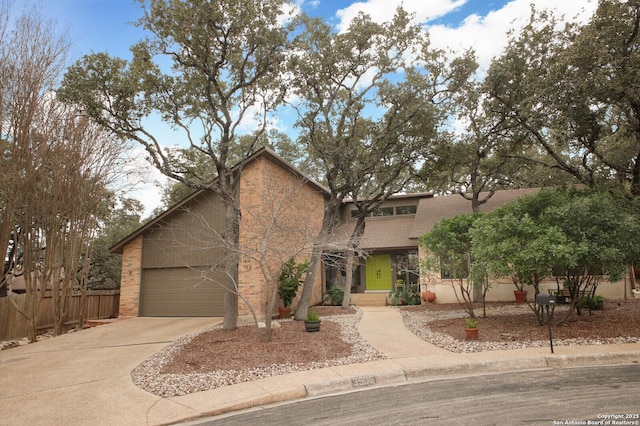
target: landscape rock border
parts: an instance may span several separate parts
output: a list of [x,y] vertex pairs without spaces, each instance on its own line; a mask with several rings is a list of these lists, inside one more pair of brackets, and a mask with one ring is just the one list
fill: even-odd
[[[447,334],[434,331],[429,327],[429,322],[446,318],[464,318],[469,316],[462,310],[440,311],[427,312],[422,316],[396,307],[402,315],[405,327],[418,337],[436,346],[457,353],[469,353],[550,346],[549,340],[523,341],[508,340],[504,341],[493,341],[487,342],[472,340],[459,340]],[[618,337],[614,338],[596,338],[553,339],[554,346],[574,346],[639,343],[640,337]],[[499,311],[527,315],[528,306],[506,305],[495,309]]]
[[204,373],[182,374],[166,374],[162,372],[164,367],[172,360],[173,354],[199,334],[221,327],[212,327],[184,336],[150,357],[134,369],[131,374],[134,384],[147,391],[162,397],[178,396],[221,387],[295,372],[377,360],[387,358],[360,336],[357,330],[358,324],[363,315],[361,310],[357,309],[355,314],[324,317],[322,321],[331,321],[339,323],[341,327],[342,338],[352,346],[352,354],[347,357],[327,360],[323,362],[278,364],[260,368],[237,370],[221,370]]

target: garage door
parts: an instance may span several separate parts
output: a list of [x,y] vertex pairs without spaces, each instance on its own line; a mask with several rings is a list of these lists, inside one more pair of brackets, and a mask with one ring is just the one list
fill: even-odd
[[169,268],[165,269],[144,269],[141,296],[141,316],[203,317],[223,316],[224,298],[224,290],[221,285],[211,279],[212,276],[204,272],[187,268]]

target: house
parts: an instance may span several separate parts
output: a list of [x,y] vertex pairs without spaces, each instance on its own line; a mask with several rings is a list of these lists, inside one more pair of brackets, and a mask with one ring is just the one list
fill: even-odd
[[[418,244],[419,237],[430,230],[440,220],[472,212],[470,202],[458,194],[443,196],[435,196],[430,193],[418,193],[414,194],[401,194],[393,196],[366,220],[365,231],[361,241],[360,248],[367,253],[367,257],[356,267],[352,291],[357,301],[359,293],[368,293],[377,292],[387,294],[399,284],[418,285],[425,291],[427,282],[436,290],[439,302],[455,303],[457,301],[450,282],[442,277],[420,270],[420,260],[425,257],[424,251]],[[521,196],[535,192],[535,189],[503,190],[494,194],[483,206],[483,211],[489,211],[516,199]],[[351,233],[355,225],[353,202],[346,202],[345,207],[345,223],[342,229],[344,235]],[[329,286],[339,281],[337,268],[328,269]]]
[[[420,269],[420,260],[425,258],[427,254],[417,242],[420,236],[432,229],[434,225],[443,219],[459,215],[472,213],[471,202],[457,194],[442,196],[434,196],[428,193],[394,195],[366,220],[365,232],[361,241],[360,248],[367,252],[367,256],[360,264],[355,266],[352,302],[364,293],[383,293],[387,294],[399,284],[418,285],[421,291],[435,291],[438,303],[455,303],[459,301],[454,291],[454,282],[443,273],[438,274]],[[481,207],[482,212],[488,212],[526,195],[536,193],[538,189],[527,188],[498,191]],[[509,278],[491,279],[491,286],[486,296],[486,301],[514,301],[513,291],[515,287]],[[605,280],[598,286],[598,294],[610,299],[621,299],[630,294],[631,282],[611,283]],[[342,233],[349,235],[355,225],[355,219],[351,218],[351,212],[354,208],[353,203],[345,203],[345,222]],[[332,285],[340,281],[337,268],[328,268],[327,273],[329,280],[327,285]],[[557,285],[555,280],[549,279],[541,282],[541,291],[546,292],[550,289],[555,289]],[[475,300],[480,301],[480,294]]]
[[[111,248],[112,253],[122,253],[120,316],[223,316],[224,208],[217,194],[207,190],[198,190],[126,237]],[[290,164],[266,148],[258,151],[246,161],[240,173],[239,202],[242,216],[239,233],[240,259],[235,280],[240,293],[239,316],[247,317],[252,314],[243,298],[260,314],[264,313],[267,290],[277,278],[282,264],[291,257],[308,258],[314,238],[320,230],[324,203],[328,193],[326,189],[304,176]],[[322,283],[319,275],[313,291],[312,304],[322,300]]]
[[[195,192],[168,210],[156,217],[112,247],[113,252],[122,254],[120,316],[223,316],[222,264],[224,247],[223,230],[224,212],[220,199],[211,191],[200,190]],[[240,260],[235,278],[240,293],[239,316],[248,317],[251,313],[243,299],[256,309],[259,315],[264,315],[266,301],[282,264],[292,256],[302,260],[308,258],[315,237],[321,227],[324,204],[329,194],[326,188],[310,179],[269,149],[263,148],[249,158],[240,173],[239,203],[242,216],[240,227]],[[427,284],[436,292],[438,302],[457,302],[451,281],[438,274],[420,274],[419,261],[425,254],[418,245],[418,238],[442,219],[471,212],[471,203],[459,195],[435,196],[431,193],[397,194],[388,200],[366,220],[366,228],[359,247],[368,255],[355,265],[351,301],[357,303],[360,295],[375,294],[386,300],[386,295],[399,284],[416,284],[425,292]],[[314,282],[312,304],[320,303],[327,287],[341,282],[345,273],[339,260],[327,263]],[[346,201],[342,208],[342,225],[334,235],[335,241],[346,241],[355,225],[354,202]],[[483,211],[489,211],[536,190],[532,189],[498,191],[482,207]],[[487,296],[487,300],[513,300],[513,284],[507,280],[496,280]],[[607,286],[603,284],[599,293],[608,298],[623,298],[624,286]],[[555,282],[545,283],[551,289]]]

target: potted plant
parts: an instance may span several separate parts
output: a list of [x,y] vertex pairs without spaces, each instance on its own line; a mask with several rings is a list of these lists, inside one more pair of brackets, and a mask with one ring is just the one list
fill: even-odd
[[466,318],[465,321],[466,326],[465,327],[465,331],[467,339],[477,339],[478,337],[479,332],[478,325],[477,321],[473,318]]
[[521,277],[519,273],[513,272],[511,276],[512,281],[516,288],[517,289],[513,290],[515,298],[516,303],[526,303],[526,298],[528,291],[524,289],[525,283]]
[[526,290],[516,289],[518,290],[514,290],[515,299],[516,303],[526,303],[526,299],[528,291]]
[[316,332],[320,330],[320,327],[321,321],[318,314],[312,311],[309,311],[307,316],[305,320],[304,320],[306,332]]
[[283,306],[279,308],[279,314],[280,318],[286,318],[290,316],[291,312],[291,305],[297,293],[299,286],[303,283],[302,276],[306,271],[308,267],[308,262],[305,262],[296,264],[295,260],[292,256],[282,267],[279,282],[278,293],[283,302]]
[[433,303],[436,299],[436,295],[434,291],[430,290],[431,281],[432,281],[430,270],[433,270],[435,267],[433,259],[425,259],[420,267],[424,270],[420,275],[425,275],[420,278],[424,281],[422,285],[426,291],[421,292],[421,298],[423,302],[428,303]]

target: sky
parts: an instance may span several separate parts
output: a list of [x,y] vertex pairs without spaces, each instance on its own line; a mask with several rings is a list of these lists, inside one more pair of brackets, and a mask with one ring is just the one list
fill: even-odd
[[[508,30],[522,25],[529,18],[532,3],[539,9],[553,9],[571,21],[585,22],[592,14],[598,3],[594,0],[572,0],[568,1],[548,0],[365,0],[358,1],[339,0],[296,0],[296,5],[309,15],[322,18],[339,30],[346,28],[350,20],[359,12],[367,12],[375,21],[382,22],[390,19],[398,6],[402,4],[406,10],[415,14],[416,21],[424,25],[429,34],[433,47],[460,50],[475,48],[481,68],[486,70],[492,57],[498,55],[506,44]],[[69,60],[70,64],[86,54],[101,52],[126,59],[130,58],[129,47],[144,37],[144,32],[133,24],[143,15],[138,0],[15,0],[23,8],[34,8],[43,16],[51,18],[60,30],[67,33],[72,44]],[[159,192],[153,181],[162,181],[161,174],[150,171],[148,178],[140,183],[132,195],[141,200],[147,208],[147,214],[161,203]]]

